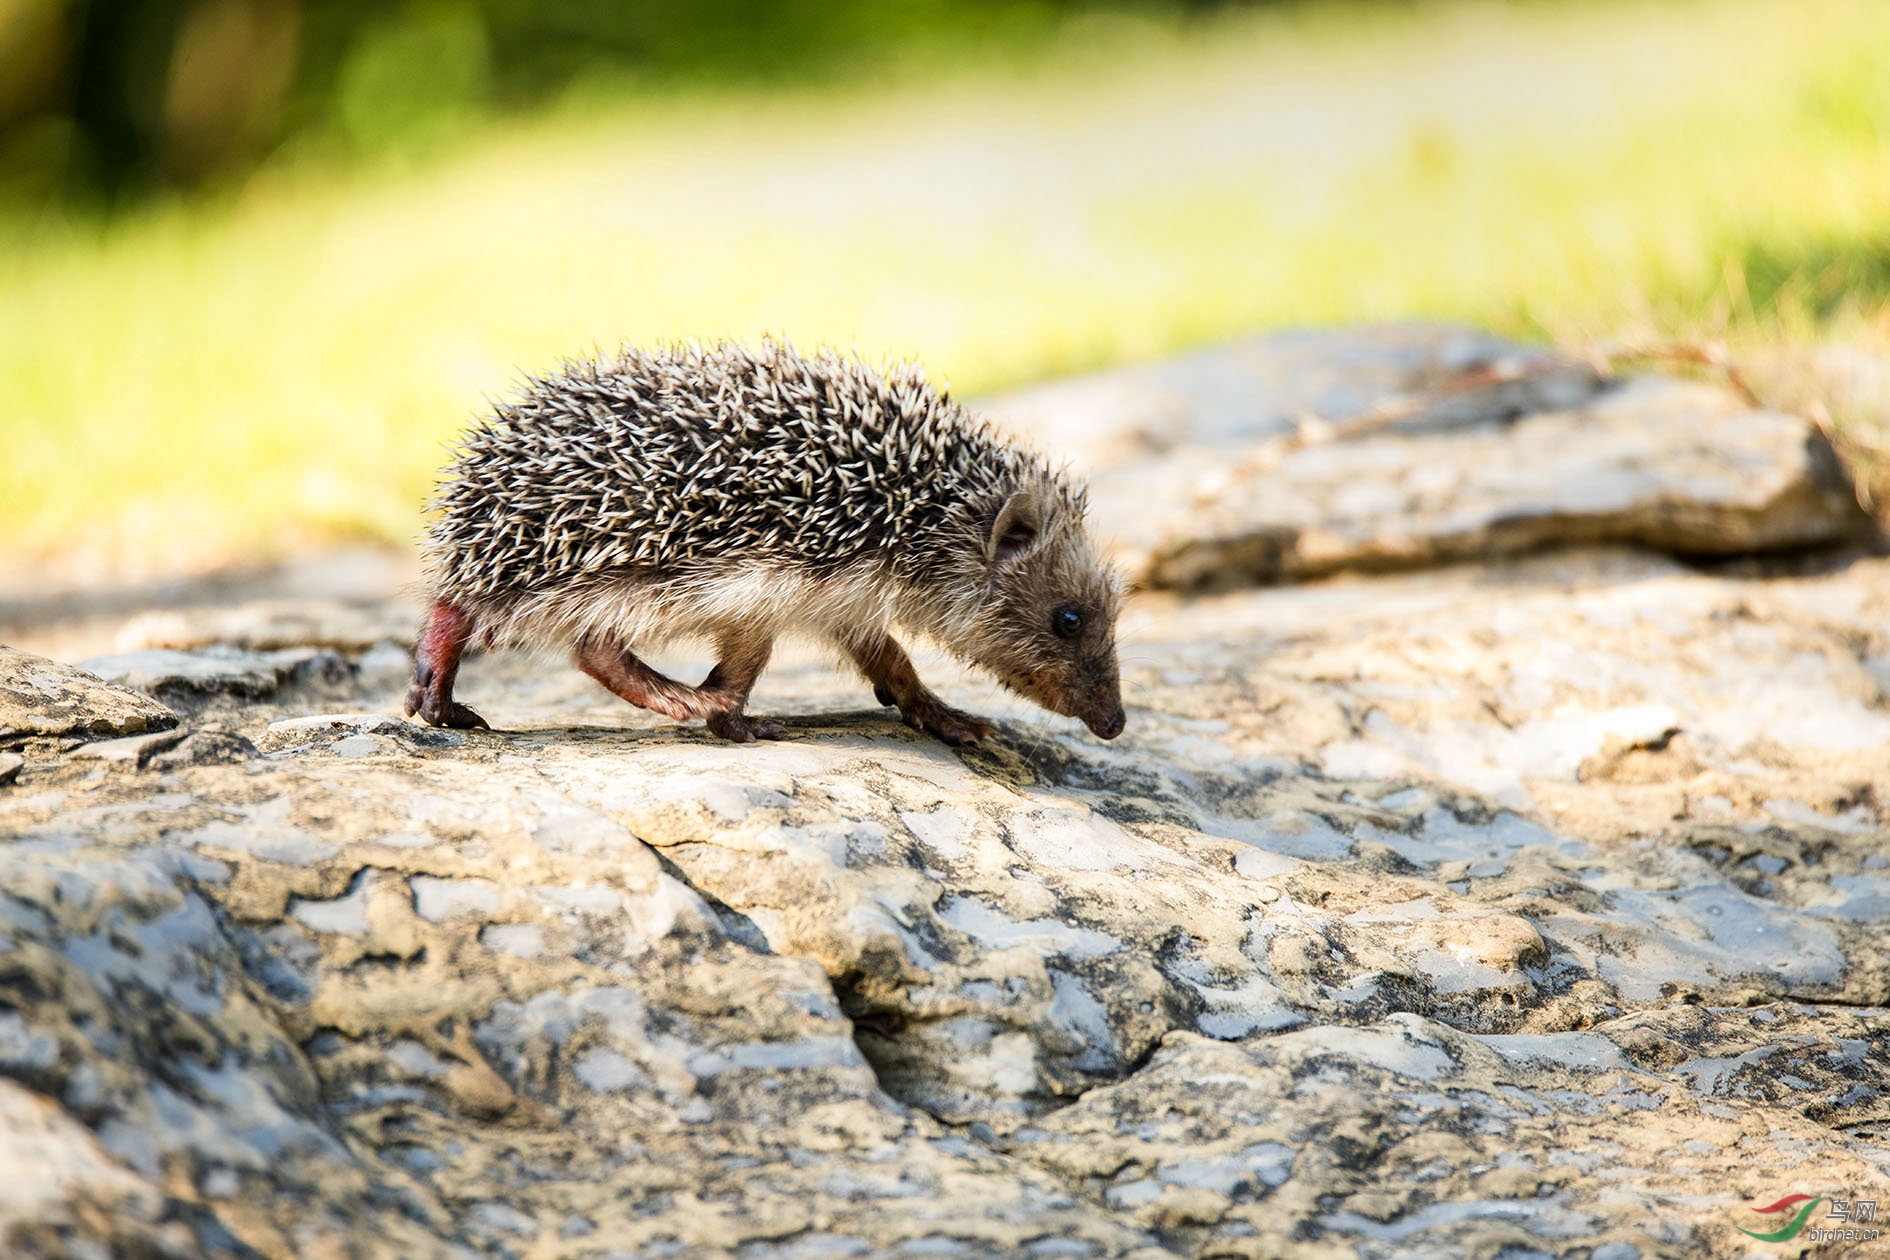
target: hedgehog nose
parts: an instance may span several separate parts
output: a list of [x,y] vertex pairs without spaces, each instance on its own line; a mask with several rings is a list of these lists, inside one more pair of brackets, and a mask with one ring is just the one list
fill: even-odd
[[1118,704],[1109,712],[1085,719],[1086,723],[1095,735],[1106,740],[1113,739],[1123,731],[1126,723],[1126,716],[1122,707]]

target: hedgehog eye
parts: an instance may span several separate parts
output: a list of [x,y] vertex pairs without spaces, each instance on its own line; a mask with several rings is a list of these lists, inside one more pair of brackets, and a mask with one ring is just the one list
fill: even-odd
[[1058,637],[1069,639],[1074,638],[1081,633],[1085,620],[1082,610],[1075,604],[1066,603],[1058,606],[1051,612],[1051,628]]

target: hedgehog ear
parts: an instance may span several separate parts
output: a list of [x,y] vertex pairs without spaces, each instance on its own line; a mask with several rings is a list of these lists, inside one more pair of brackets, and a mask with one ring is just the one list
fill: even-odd
[[996,515],[987,540],[987,562],[993,577],[1006,570],[1034,549],[1043,532],[1041,505],[1037,496],[1027,491],[1020,491],[1011,495]]

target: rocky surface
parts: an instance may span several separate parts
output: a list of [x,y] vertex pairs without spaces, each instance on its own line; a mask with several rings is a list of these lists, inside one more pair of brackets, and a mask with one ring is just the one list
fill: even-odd
[[124,735],[174,726],[178,716],[150,697],[109,683],[96,675],[66,664],[0,644],[0,742],[39,737]]
[[408,609],[379,602],[364,605],[337,599],[292,599],[279,598],[247,601],[223,606],[153,610],[134,615],[118,627],[113,646],[116,653],[134,657],[155,650],[234,649],[279,660],[284,652],[307,654],[324,650],[360,656],[383,642],[404,642],[412,637],[414,627]]
[[1591,367],[1458,330],[1413,326],[1344,334],[1277,334],[1191,358],[1041,388],[994,404],[997,416],[1052,449],[1067,451],[1091,471],[1094,512],[1136,580],[1147,587],[1192,590],[1303,580],[1345,571],[1406,569],[1583,545],[1627,544],[1685,557],[1737,555],[1838,544],[1865,536],[1872,528],[1825,436],[1805,419],[1750,407],[1724,387],[1654,376],[1604,381]]
[[269,696],[287,683],[317,679],[330,683],[345,681],[353,667],[336,652],[314,647],[288,648],[262,652],[217,644],[193,651],[159,648],[87,659],[82,666],[110,683],[163,700],[179,707],[194,707],[221,697],[252,700]]
[[1634,544],[1677,555],[1710,556],[1801,548],[1844,541],[1868,525],[1826,440],[1800,418],[1748,409],[1714,387],[1645,378],[1623,385],[1581,410],[1530,415],[1493,431],[1457,431],[1410,436],[1387,434],[1313,445],[1249,462],[1214,478],[1188,511],[1165,529],[1141,575],[1150,586],[1182,589],[1299,580],[1346,570],[1386,570],[1586,544]]
[[[329,604],[191,613],[223,640],[155,649],[135,623],[100,670],[170,696],[180,716],[117,724],[127,693],[61,666],[41,723],[10,724],[0,744],[21,762],[0,806],[0,1230],[10,1255],[214,1256],[1568,1256],[1599,1260],[1726,1254],[1770,1222],[1741,1204],[1804,1193],[1890,1198],[1890,561],[1854,555],[1702,572],[1646,551],[1585,549],[1420,572],[1130,602],[1122,631],[1129,732],[1106,745],[930,657],[920,671],[1001,729],[981,747],[954,752],[911,733],[818,655],[787,656],[762,681],[755,708],[786,719],[785,741],[736,747],[623,706],[574,671],[504,656],[472,659],[461,691],[500,731],[436,732],[397,717],[408,659],[397,642],[339,635]],[[412,610],[389,603],[345,611],[355,627],[411,625]],[[1360,396],[1415,369],[1373,359],[1362,336]],[[1510,416],[1475,430],[1496,451],[1535,421]],[[9,656],[5,692],[55,666]]]
[[1292,434],[1308,423],[1338,423],[1382,409],[1402,413],[1389,429],[1409,434],[1504,423],[1524,415],[1575,409],[1601,396],[1607,385],[1593,367],[1472,330],[1416,323],[1355,330],[1274,332],[1167,361],[1133,366],[1022,390],[985,403],[983,410],[1039,438],[1046,448],[1066,453],[1097,469],[1195,446],[1226,448]]

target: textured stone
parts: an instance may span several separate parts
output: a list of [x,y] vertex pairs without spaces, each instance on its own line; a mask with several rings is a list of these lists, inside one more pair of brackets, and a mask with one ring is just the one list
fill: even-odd
[[70,756],[77,760],[94,759],[141,767],[152,757],[179,744],[189,733],[188,729],[180,727],[170,730],[89,743],[72,750]]
[[171,609],[138,614],[126,622],[116,637],[115,651],[124,655],[153,649],[196,650],[218,647],[265,653],[295,648],[320,648],[358,656],[384,643],[405,644],[411,640],[416,622],[413,614],[397,606],[352,604],[334,600],[274,599],[222,607]]
[[292,648],[262,653],[221,646],[192,651],[153,649],[88,659],[83,665],[111,682],[176,704],[190,706],[218,696],[248,701],[270,695],[285,685],[312,681],[331,684],[344,683],[353,668],[335,652],[311,648]]
[[157,1188],[116,1161],[85,1126],[48,1098],[10,1080],[0,1079],[0,1186],[0,1233],[19,1254],[67,1254],[66,1245],[74,1236],[96,1244],[97,1254],[184,1257],[196,1251],[189,1230],[160,1227],[164,1199]]
[[1094,517],[1136,580],[1153,587],[1196,589],[1303,580],[1342,571],[1412,568],[1575,545],[1629,544],[1689,557],[1818,546],[1863,537],[1871,528],[1827,443],[1806,420],[1747,407],[1723,389],[1653,376],[1603,382],[1588,365],[1463,329],[1422,325],[1274,334],[1162,362],[1019,391],[986,404],[995,418],[1089,469]]
[[[1765,1018],[1740,1010],[1668,1022],[1692,1045],[1713,1053],[1704,1069],[1651,1070],[1631,1062],[1605,1033],[1562,1033],[1530,1038],[1478,1038],[1406,1013],[1351,1031],[1312,1027],[1231,1045],[1172,1033],[1142,1072],[1119,1084],[1103,1087],[1046,1120],[1030,1149],[1072,1179],[1098,1186],[1105,1200],[1182,1252],[1265,1257],[1316,1253],[1315,1237],[1328,1249],[1374,1257],[1420,1247],[1427,1253],[1488,1254],[1638,1247],[1660,1254],[1714,1253],[1739,1247],[1736,1185],[1760,1192],[1758,1168],[1773,1164],[1777,1176],[1872,1188],[1883,1184],[1883,1154],[1793,1110],[1758,1124],[1755,1106],[1728,1107],[1714,1099],[1789,1096],[1760,1065],[1770,1058],[1821,1098],[1851,1091],[1842,1044],[1855,1035],[1880,1050],[1882,1034],[1850,1016]],[[1703,1196],[1721,1200],[1718,1212],[1676,1209]],[[1632,1186],[1641,1214],[1623,1210],[1622,1183]],[[1667,1205],[1660,1218],[1647,1219],[1648,1201]]]
[[[280,753],[243,764],[181,764],[162,785],[129,773],[68,796],[87,762],[54,759],[1,812],[19,1027],[0,1029],[0,1071],[59,1103],[143,1189],[104,1217],[121,1231],[184,1220],[186,1250],[224,1231],[261,1254],[293,1254],[312,1229],[423,1255],[535,1245],[710,1255],[753,1248],[1009,1255],[1052,1241],[1098,1254],[1386,1255],[1388,1249],[1722,1248],[1739,1201],[1784,1175],[1865,1187],[1881,1176],[1890,1091],[1890,871],[1883,868],[1881,630],[1890,607],[1890,564],[1869,560],[1805,579],[1707,578],[1642,556],[1585,553],[1512,565],[1134,605],[1127,648],[1131,731],[1104,746],[1020,705],[998,704],[1000,738],[954,754],[881,717],[855,717],[829,666],[788,661],[767,681],[792,740],[735,748],[636,714],[529,661],[473,659],[464,686],[514,729],[404,743],[395,687],[360,694],[352,710],[301,717],[255,702],[241,728]],[[349,739],[386,740],[398,756],[302,756]],[[113,1028],[109,1057],[71,1021]],[[192,1021],[184,1043],[139,1012]],[[1667,1204],[1658,1240],[1646,1234],[1649,1199]]]
[[1604,385],[1588,364],[1551,361],[1545,351],[1456,326],[1411,324],[1354,329],[1285,332],[1264,335],[1168,360],[1023,389],[979,404],[993,418],[1094,469],[1145,461],[1151,456],[1191,447],[1226,449],[1295,432],[1303,422],[1343,422],[1384,406],[1403,412],[1391,431],[1413,433],[1500,423],[1526,414],[1575,408],[1598,396]]
[[[624,706],[574,671],[501,655],[468,660],[460,689],[501,731],[433,732],[399,719],[400,671],[368,666],[242,698],[219,692],[174,748],[103,759],[51,740],[24,743],[30,771],[0,802],[0,1158],[20,1167],[0,1201],[0,1250],[24,1256],[1242,1256],[1682,1257],[1740,1253],[1743,1201],[1804,1184],[1867,1199],[1890,1179],[1890,699],[1890,560],[1853,559],[1798,576],[1696,572],[1645,552],[1582,549],[1512,561],[1203,596],[1138,595],[1123,620],[1128,732],[1106,745],[927,656],[919,669],[946,697],[997,719],[990,742],[954,752],[907,731],[824,658],[785,651],[755,700],[788,738],[737,747]],[[1422,426],[1429,437],[1499,442],[1537,420],[1513,394]],[[205,649],[189,667],[214,672],[233,658]]]
[[451,746],[460,743],[463,737],[457,732],[435,729],[391,715],[350,713],[346,714],[320,714],[271,722],[261,735],[260,746],[267,751],[309,746],[325,746],[332,750],[344,740],[390,738],[404,745]]
[[176,725],[177,715],[165,707],[76,667],[0,645],[0,741],[29,737],[127,735]]
[[225,764],[242,761],[257,755],[258,750],[248,738],[232,732],[205,729],[192,731],[180,744],[149,757],[147,764],[161,770],[175,770],[194,765]]
[[[1580,410],[1529,415],[1498,431],[1368,435],[1272,453],[1260,448],[1203,462],[1203,452],[1190,452],[1197,502],[1161,529],[1141,574],[1148,585],[1184,589],[1302,580],[1346,569],[1378,570],[1419,567],[1585,544],[1631,544],[1680,555],[1730,555],[1831,544],[1862,537],[1869,524],[1826,441],[1809,422],[1774,412],[1750,410],[1714,387],[1644,377],[1615,389]],[[1125,493],[1132,474],[1117,474],[1108,486]]]

